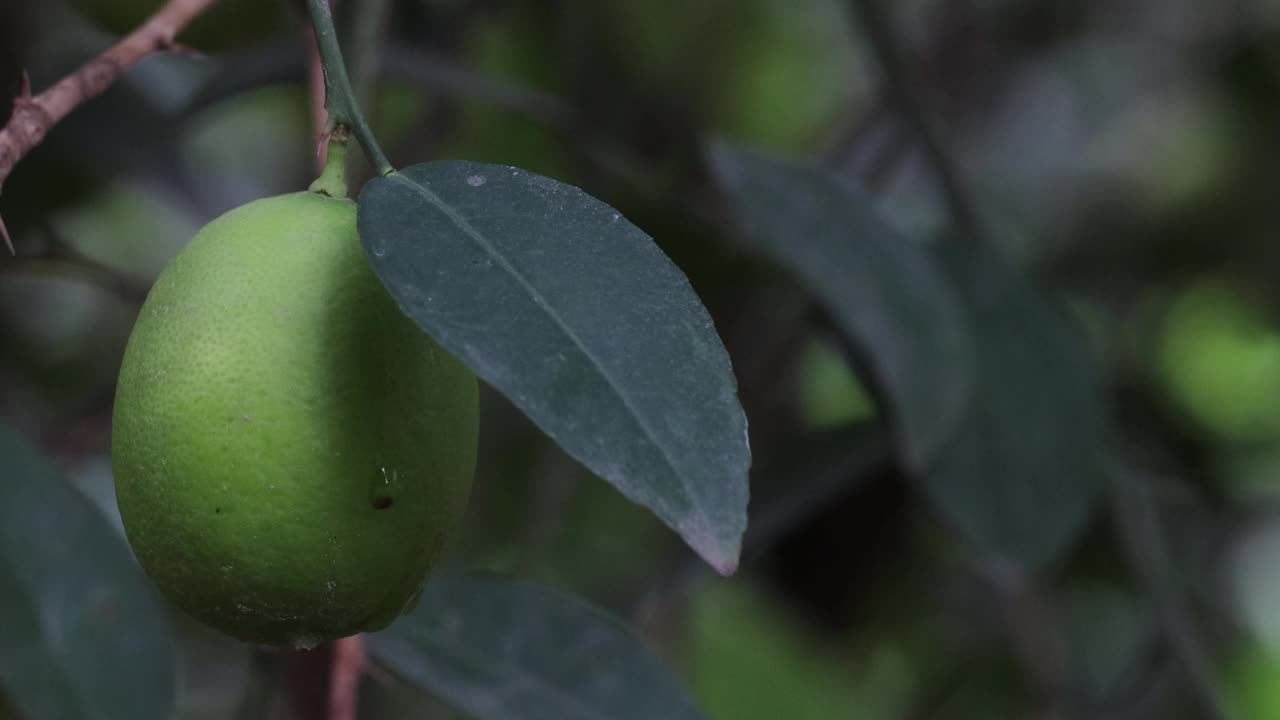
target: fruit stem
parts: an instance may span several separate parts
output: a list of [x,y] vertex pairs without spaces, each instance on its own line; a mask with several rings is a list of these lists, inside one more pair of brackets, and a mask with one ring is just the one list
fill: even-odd
[[[387,175],[394,172],[394,168],[383,151],[364,116],[348,76],[341,52],[328,0],[307,0],[324,73],[326,93],[325,106],[329,115],[328,126],[332,138],[332,131],[341,126],[349,127],[380,175]],[[325,175],[330,171],[331,163],[326,166]]]
[[334,198],[343,199],[348,197],[348,190],[345,180],[345,164],[348,136],[348,128],[344,125],[336,125],[328,136],[328,152],[325,166],[323,172],[309,187],[309,192],[320,193]]

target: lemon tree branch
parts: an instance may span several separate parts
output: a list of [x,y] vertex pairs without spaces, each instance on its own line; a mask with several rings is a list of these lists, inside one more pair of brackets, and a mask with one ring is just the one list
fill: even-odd
[[981,240],[982,229],[979,216],[956,162],[928,120],[923,101],[911,86],[902,52],[893,35],[890,20],[880,0],[850,0],[851,14],[860,24],[855,30],[861,30],[867,39],[872,52],[884,75],[889,99],[895,104],[903,119],[913,131],[936,175],[956,230],[962,239],[975,243]]
[[[6,125],[0,131],[0,188],[18,162],[44,139],[50,130],[78,106],[105,91],[130,67],[152,52],[178,50],[175,40],[178,33],[196,17],[219,0],[170,0],[141,26],[104,52],[34,97],[25,76],[21,93],[15,100],[12,113]],[[1,222],[0,231],[12,254],[13,248]]]
[[351,130],[379,174],[386,175],[394,171],[393,167],[375,137],[363,114],[347,73],[341,52],[328,0],[307,0],[314,27],[316,39],[324,72],[326,96],[325,106],[329,114],[329,131],[338,126],[345,126]]

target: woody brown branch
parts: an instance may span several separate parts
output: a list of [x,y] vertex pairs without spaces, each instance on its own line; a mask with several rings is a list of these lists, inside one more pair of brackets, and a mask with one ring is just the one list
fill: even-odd
[[170,0],[141,26],[100,55],[37,95],[31,96],[25,83],[22,95],[15,99],[12,115],[0,134],[0,188],[18,162],[44,139],[52,128],[78,106],[105,91],[130,67],[152,52],[176,50],[175,38],[181,30],[219,0]]

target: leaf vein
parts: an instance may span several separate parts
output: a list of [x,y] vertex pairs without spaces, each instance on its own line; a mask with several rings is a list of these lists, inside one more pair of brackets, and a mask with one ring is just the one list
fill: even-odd
[[620,399],[632,418],[639,426],[648,442],[657,449],[668,467],[678,480],[695,513],[705,521],[710,521],[705,512],[697,502],[698,493],[681,472],[665,447],[657,438],[656,433],[637,409],[629,396],[610,374],[607,369],[582,340],[565,322],[532,283],[505,256],[501,254],[483,234],[443,199],[422,184],[397,173],[388,177],[405,185],[442,213],[460,230],[514,278],[535,300],[537,305],[565,334],[598,371],[600,375]]

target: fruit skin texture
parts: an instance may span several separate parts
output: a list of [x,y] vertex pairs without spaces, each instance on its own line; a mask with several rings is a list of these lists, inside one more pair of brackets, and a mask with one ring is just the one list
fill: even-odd
[[463,512],[474,471],[478,426],[476,377],[401,313],[368,264],[357,236],[355,203],[314,193],[298,193],[251,202],[209,223],[161,275],[142,308],[126,350],[114,407],[112,456],[118,503],[128,539],[142,565],[169,600],[198,619],[246,641],[307,647],[324,640],[383,628],[414,600],[441,547]]

